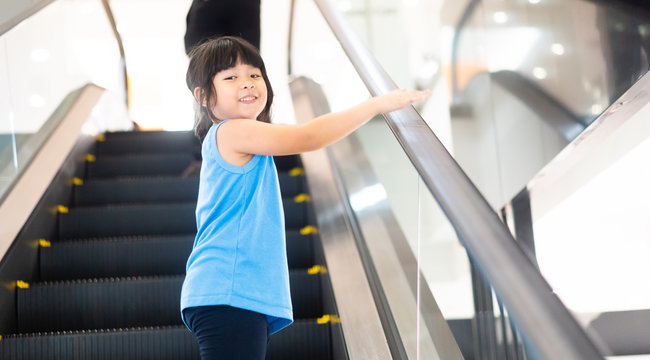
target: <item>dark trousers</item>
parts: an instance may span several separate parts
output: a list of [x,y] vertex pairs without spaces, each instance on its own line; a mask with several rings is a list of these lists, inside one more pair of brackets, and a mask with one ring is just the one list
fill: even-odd
[[267,320],[265,315],[255,312],[224,305],[217,306],[205,306],[186,308],[183,312],[185,319],[196,338],[198,343],[202,360],[224,359],[261,360],[265,359],[267,346],[269,337]]

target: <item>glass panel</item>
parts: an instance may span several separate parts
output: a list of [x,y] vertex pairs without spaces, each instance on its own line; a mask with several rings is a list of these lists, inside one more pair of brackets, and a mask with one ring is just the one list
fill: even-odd
[[13,115],[11,107],[9,81],[8,83],[9,73],[7,65],[7,47],[5,38],[0,37],[0,130],[0,160],[0,189],[6,188],[11,182],[17,171],[16,144],[16,137],[13,131],[14,126],[13,121]]
[[625,338],[629,346],[646,348],[646,338],[640,335],[650,319],[650,290],[647,285],[650,266],[646,256],[650,250],[648,213],[650,201],[650,192],[647,185],[650,181],[650,172],[645,165],[650,154],[650,105],[646,105],[612,132],[580,161],[566,171],[548,179],[552,183],[533,186],[530,194],[536,256],[542,272],[562,300],[585,325],[604,336],[611,347],[612,324],[619,324],[616,330],[619,339]]
[[[417,359],[452,359],[460,353],[445,320],[461,319],[466,320],[473,317],[471,288],[467,258],[453,231],[428,192],[420,188],[418,175],[382,118],[377,117],[345,140],[331,146],[328,150],[335,159],[352,207],[358,220],[408,358]],[[368,92],[312,2],[296,2],[291,60],[293,76],[306,76],[318,82],[324,90],[332,111],[342,110],[367,98]],[[418,288],[418,275],[421,271],[424,280]],[[443,341],[445,331],[452,344]],[[419,230],[420,223],[426,224]]]
[[102,121],[97,126],[99,131],[110,129],[124,129],[130,126],[125,104],[124,76],[118,47],[101,1],[61,0],[52,3],[7,32],[0,37],[0,169],[1,175],[0,198],[15,177],[29,162],[55,125],[56,111],[70,93],[91,82],[108,90],[101,101],[109,111],[99,115],[95,113],[94,117]]
[[648,70],[647,54],[649,50],[648,12],[639,6],[596,1],[514,0],[414,0],[402,1],[380,0],[338,0],[337,4],[358,34],[400,87],[430,87],[436,94],[420,109],[425,119],[494,207],[500,208],[516,195],[536,173]]
[[[399,255],[401,268],[408,274],[406,281],[415,297],[418,317],[408,319],[414,322],[417,337],[405,337],[414,341],[410,346],[409,358],[435,358],[433,354],[446,359],[445,348],[434,335],[436,328],[434,318],[444,318],[453,329],[457,329],[459,337],[471,338],[471,322],[474,316],[474,309],[470,270],[466,253],[449,222],[420,178],[383,119],[377,118],[354,133],[370,165],[370,173],[376,176],[378,184],[372,187],[380,189],[387,202],[388,212],[381,220],[392,240],[392,246]],[[353,208],[361,224],[370,249],[376,249],[372,259],[382,259],[385,249],[377,248],[371,232],[377,231],[375,222],[367,221],[364,206],[355,206],[355,197],[366,193],[367,187],[359,193],[352,193],[350,199]],[[386,293],[393,304],[403,302],[404,293],[389,288]],[[418,278],[415,272],[407,269],[419,270],[423,278]],[[350,172],[342,171],[343,178]],[[384,278],[391,279],[388,272]],[[338,158],[342,163],[345,158]],[[395,269],[384,269],[389,272]]]
[[[648,8],[639,2],[528,0],[468,0],[462,1],[440,0],[350,0],[336,2],[358,33],[399,86],[434,89],[434,96],[419,109],[424,118],[495,209],[505,205],[535,177],[549,186],[530,190],[535,245],[541,271],[563,301],[589,329],[602,334],[612,334],[611,324],[618,324],[619,337],[631,341],[647,328],[634,327],[635,321],[647,324],[650,319],[650,296],[645,285],[649,268],[642,254],[648,254],[647,204],[650,198],[646,185],[650,179],[644,163],[650,153],[650,114],[648,105],[615,130],[603,135],[580,161],[547,179],[549,161],[560,162],[580,141],[567,145],[600,115],[606,123],[619,104],[604,112],[647,72],[650,40]],[[435,228],[435,216],[422,217],[421,239],[426,238],[427,227]],[[632,101],[645,101],[646,86]],[[444,298],[433,291],[441,307],[445,311]],[[604,338],[606,346],[616,339]]]

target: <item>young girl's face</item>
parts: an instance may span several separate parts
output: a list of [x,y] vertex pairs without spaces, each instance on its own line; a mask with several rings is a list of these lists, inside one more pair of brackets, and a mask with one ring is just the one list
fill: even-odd
[[212,110],[215,117],[220,120],[233,119],[256,119],[266,106],[267,98],[267,89],[266,84],[259,69],[251,65],[239,63],[231,68],[218,72],[213,79],[213,83],[216,95],[216,104],[213,105]]

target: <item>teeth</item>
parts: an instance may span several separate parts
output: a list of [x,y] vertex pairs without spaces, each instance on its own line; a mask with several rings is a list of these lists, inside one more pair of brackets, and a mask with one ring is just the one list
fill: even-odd
[[241,101],[250,101],[255,99],[257,97],[251,96],[246,96],[248,97],[244,97],[239,100]]

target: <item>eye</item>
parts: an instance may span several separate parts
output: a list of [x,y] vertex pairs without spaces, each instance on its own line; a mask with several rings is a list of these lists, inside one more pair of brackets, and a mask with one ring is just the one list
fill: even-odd
[[229,76],[223,79],[226,80],[233,80],[237,77],[233,75],[234,76]]
[[251,78],[259,78],[262,76],[259,74],[253,74],[252,73]]

